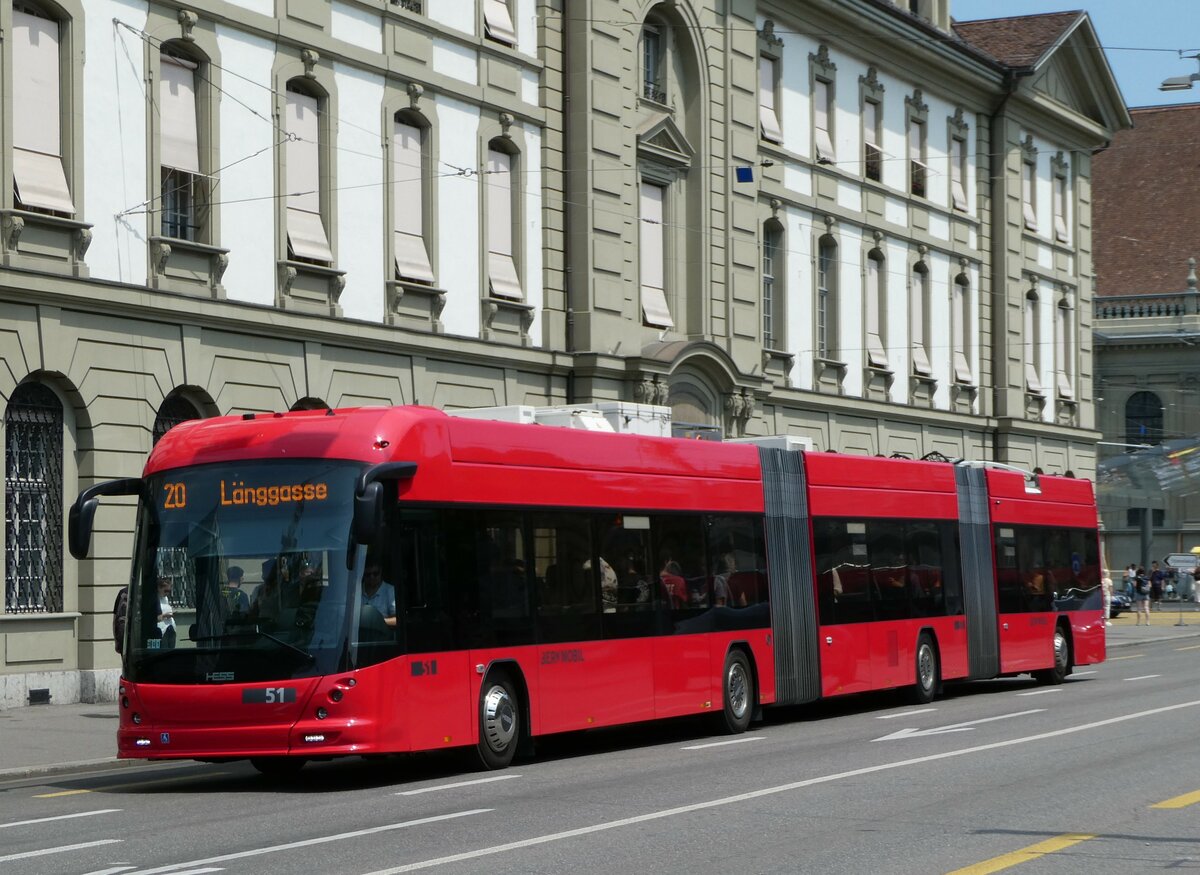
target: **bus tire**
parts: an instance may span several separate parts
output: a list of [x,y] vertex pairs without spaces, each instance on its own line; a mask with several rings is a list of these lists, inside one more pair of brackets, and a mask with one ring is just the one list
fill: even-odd
[[280,756],[273,756],[269,757],[254,757],[250,759],[251,765],[263,776],[270,779],[282,780],[296,776],[304,766],[307,761],[304,757]]
[[1059,623],[1055,628],[1053,645],[1054,649],[1054,663],[1051,668],[1033,673],[1034,678],[1041,683],[1054,685],[1063,683],[1065,679],[1070,672],[1072,655],[1070,639],[1063,625]]
[[477,744],[477,753],[484,768],[491,770],[506,768],[512,761],[520,743],[522,734],[520,701],[513,682],[505,672],[495,672],[489,675],[481,687],[479,702],[479,740]]
[[915,704],[928,704],[934,700],[940,680],[940,668],[937,650],[930,635],[923,632],[918,638],[915,657],[915,681],[912,691],[912,698]]
[[723,723],[725,731],[730,734],[740,734],[746,731],[750,724],[755,706],[755,687],[754,678],[747,656],[740,650],[732,649],[727,656],[722,675],[723,701]]

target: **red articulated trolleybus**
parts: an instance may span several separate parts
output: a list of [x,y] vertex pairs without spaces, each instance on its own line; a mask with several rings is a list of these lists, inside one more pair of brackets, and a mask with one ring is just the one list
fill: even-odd
[[948,681],[1030,673],[1050,684],[1105,656],[1096,509],[1091,483],[980,464],[899,460],[475,420],[410,406],[234,416],[182,423],[156,444],[142,477],[101,483],[82,491],[70,514],[70,550],[85,557],[99,496],[137,495],[139,508],[123,655],[118,752],[124,758],[250,759],[264,773],[293,771],[309,759],[474,746],[485,767],[504,767],[538,735],[713,711],[730,733],[744,731],[761,707],[904,686],[925,703]]

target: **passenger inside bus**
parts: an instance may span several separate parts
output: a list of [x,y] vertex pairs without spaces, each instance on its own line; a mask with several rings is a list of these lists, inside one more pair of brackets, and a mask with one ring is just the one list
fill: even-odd
[[[383,579],[382,567],[378,558],[368,555],[363,572],[362,596],[364,616],[362,622],[364,626],[369,622],[366,613],[368,609],[376,613],[382,623],[389,627],[395,627],[397,622],[395,588]],[[375,617],[371,615],[370,620],[374,621]]]

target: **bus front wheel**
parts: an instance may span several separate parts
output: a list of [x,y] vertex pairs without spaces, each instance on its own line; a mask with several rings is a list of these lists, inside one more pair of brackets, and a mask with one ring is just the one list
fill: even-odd
[[481,688],[479,706],[479,739],[476,750],[485,769],[504,769],[511,763],[520,741],[521,731],[519,700],[513,683],[509,677],[501,672],[488,676]]
[[754,709],[755,697],[754,681],[748,660],[741,650],[732,650],[727,657],[723,673],[723,713],[724,727],[729,734],[739,734],[746,731],[750,724]]
[[1070,640],[1063,625],[1059,623],[1056,627],[1053,641],[1054,661],[1052,668],[1034,673],[1035,679],[1044,684],[1062,684],[1070,672],[1071,664],[1071,649]]

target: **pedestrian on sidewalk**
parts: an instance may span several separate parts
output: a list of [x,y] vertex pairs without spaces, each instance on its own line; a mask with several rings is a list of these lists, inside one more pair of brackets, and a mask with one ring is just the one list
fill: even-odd
[[1136,593],[1136,588],[1137,566],[1132,563],[1125,569],[1123,583],[1123,592],[1132,599]]
[[1102,577],[1101,581],[1103,605],[1103,615],[1106,627],[1111,626],[1111,608],[1112,582],[1111,578],[1106,571]]
[[1150,592],[1152,608],[1156,611],[1161,611],[1161,603],[1164,593],[1165,573],[1160,569],[1158,561],[1152,561],[1152,569],[1150,574],[1151,594]]
[[1143,613],[1148,626],[1150,623],[1150,603],[1151,585],[1143,567],[1137,567],[1134,578],[1134,606],[1136,619],[1135,626],[1140,625]]

